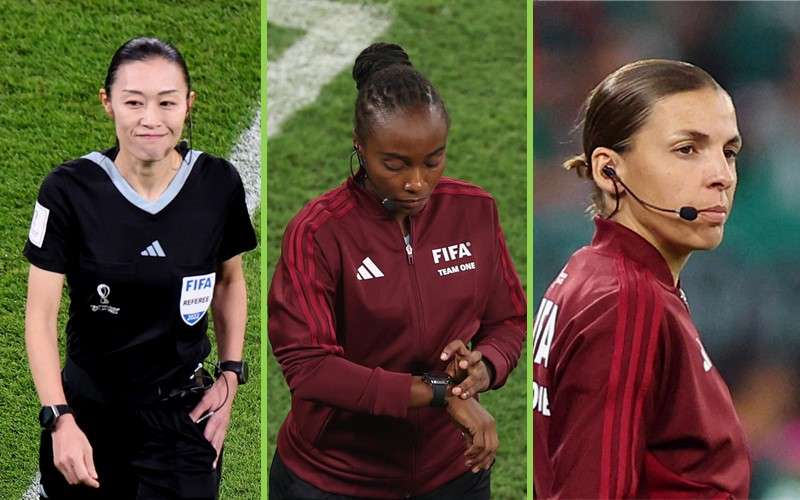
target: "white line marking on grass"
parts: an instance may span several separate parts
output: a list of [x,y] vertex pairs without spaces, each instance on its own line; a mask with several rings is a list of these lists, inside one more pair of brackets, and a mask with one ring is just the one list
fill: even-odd
[[268,135],[271,137],[279,133],[282,125],[294,112],[314,102],[319,95],[321,88],[329,82],[344,69],[351,67],[356,56],[390,25],[389,9],[372,6],[355,5],[319,0],[270,0],[268,12],[269,21],[276,24],[303,29],[307,33],[286,50],[279,59],[268,64]]
[[22,500],[39,500],[40,482],[40,472],[37,471],[33,479],[31,484],[26,492],[22,495]]
[[[282,123],[298,110],[314,102],[319,95],[321,89],[343,70],[351,66],[357,54],[386,29],[390,25],[389,9],[374,6],[352,5],[322,0],[269,0],[269,21],[276,24],[305,30],[306,34],[284,52],[278,60],[269,64],[268,73],[268,135],[271,137],[279,133]],[[260,202],[260,109],[250,127],[241,134],[230,155],[230,160],[240,173],[244,185],[248,211],[252,217]],[[21,500],[37,500],[39,496],[40,473],[38,471]]]
[[250,127],[241,134],[230,155],[230,161],[238,171],[244,184],[247,207],[251,218],[260,203],[260,168],[261,164],[260,145],[260,108]]

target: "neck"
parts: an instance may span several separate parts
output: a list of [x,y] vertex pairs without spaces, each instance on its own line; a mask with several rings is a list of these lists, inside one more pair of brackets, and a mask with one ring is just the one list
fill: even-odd
[[404,214],[396,214],[394,217],[396,221],[400,227],[404,236],[408,235],[410,231],[409,216]]
[[641,236],[657,249],[665,261],[672,274],[673,280],[673,284],[677,286],[680,274],[688,261],[691,251],[675,247],[667,244],[653,232],[636,219],[628,212],[619,212],[612,220],[626,227]]
[[162,159],[153,161],[144,161],[136,158],[124,149],[120,149],[114,162],[123,177],[136,192],[146,200],[151,201],[158,199],[177,173],[182,161],[180,153],[173,149]]

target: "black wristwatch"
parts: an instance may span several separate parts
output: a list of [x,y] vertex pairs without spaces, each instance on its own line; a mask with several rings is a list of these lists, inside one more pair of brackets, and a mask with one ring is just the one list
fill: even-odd
[[222,372],[226,371],[230,371],[236,374],[239,385],[246,383],[249,377],[249,371],[247,363],[244,361],[224,361],[217,363],[215,377],[218,379]]
[[69,405],[64,404],[62,405],[54,405],[42,406],[39,415],[39,422],[42,429],[51,431],[55,428],[58,418],[66,414],[72,414],[74,413],[72,409]]
[[446,396],[448,386],[453,385],[453,380],[450,376],[443,372],[427,372],[422,375],[422,381],[430,385],[433,391],[433,397],[429,406],[436,407],[443,407],[447,405]]

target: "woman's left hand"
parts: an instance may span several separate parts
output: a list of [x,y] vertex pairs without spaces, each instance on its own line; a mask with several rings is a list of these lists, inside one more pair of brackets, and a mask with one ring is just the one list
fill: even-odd
[[204,432],[204,436],[212,445],[217,453],[212,467],[216,467],[230,421],[233,401],[238,388],[238,379],[234,373],[223,371],[210,389],[206,391],[202,399],[189,414],[194,423],[204,417],[208,418]]
[[443,362],[450,360],[446,371],[458,384],[450,390],[454,396],[466,399],[486,390],[490,387],[491,379],[486,363],[482,359],[481,351],[470,351],[462,341],[457,339],[449,343],[444,349],[440,358]]

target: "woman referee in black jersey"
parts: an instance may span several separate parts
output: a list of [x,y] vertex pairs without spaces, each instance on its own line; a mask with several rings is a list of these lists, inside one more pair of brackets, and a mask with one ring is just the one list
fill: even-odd
[[[30,262],[25,337],[32,375],[42,405],[40,463],[43,498],[217,498],[222,447],[238,385],[246,381],[247,373],[242,357],[246,316],[246,290],[240,254],[257,246],[245,203],[244,190],[236,170],[227,162],[179,143],[195,99],[186,63],[176,48],[155,38],[135,38],[122,45],[113,56],[99,97],[116,130],[117,146],[60,165],[42,182],[24,255]],[[70,296],[66,359],[62,372],[57,341],[57,318],[65,276]],[[219,358],[215,382],[202,365],[211,348],[206,333],[208,307],[213,311]]]

